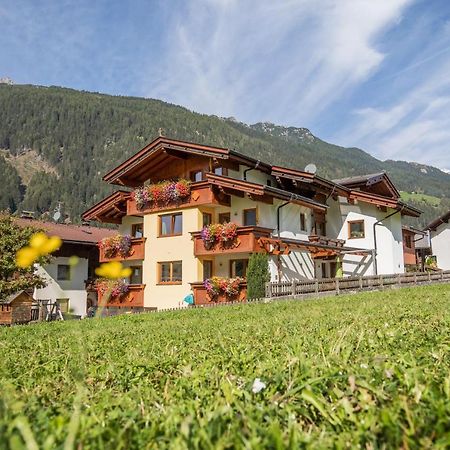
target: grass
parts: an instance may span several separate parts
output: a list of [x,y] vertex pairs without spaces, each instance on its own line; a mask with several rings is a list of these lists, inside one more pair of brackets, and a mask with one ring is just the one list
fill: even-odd
[[407,202],[412,200],[415,201],[426,203],[432,206],[436,207],[440,205],[441,199],[437,197],[425,194],[419,193],[410,193],[405,191],[401,191],[401,198],[405,201]]
[[[450,439],[450,285],[440,285],[307,301],[292,301],[91,320],[0,329],[0,380],[2,392],[0,404],[0,447],[111,449],[116,448],[275,448],[449,448]],[[267,386],[259,393],[251,392],[255,378],[260,378]]]

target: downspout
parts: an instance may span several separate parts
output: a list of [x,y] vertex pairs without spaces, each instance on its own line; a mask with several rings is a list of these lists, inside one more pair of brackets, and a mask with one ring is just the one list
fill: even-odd
[[376,227],[382,223],[385,220],[397,214],[402,212],[404,208],[404,206],[400,207],[402,208],[396,210],[392,213],[383,218],[383,219],[379,220],[373,224],[374,245],[374,267],[375,275],[378,275],[377,256],[377,244],[376,231]]
[[255,170],[259,167],[260,163],[260,160],[258,160],[255,165],[254,167],[251,167],[245,170],[244,169],[243,176],[243,180],[246,181],[247,179],[247,172],[252,171],[250,170]]
[[[277,232],[278,238],[280,238],[280,234],[281,222],[280,218],[281,208],[291,203],[291,201],[286,201],[278,206],[277,209]],[[279,253],[277,256],[277,264],[278,280],[281,281],[281,259]],[[292,200],[292,195],[291,198]]]

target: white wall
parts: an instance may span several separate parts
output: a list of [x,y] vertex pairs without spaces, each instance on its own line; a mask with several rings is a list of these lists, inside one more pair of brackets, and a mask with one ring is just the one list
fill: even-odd
[[86,314],[87,293],[85,289],[85,281],[88,277],[88,260],[85,258],[80,258],[76,266],[71,267],[71,271],[70,280],[65,281],[61,280],[57,280],[57,268],[58,264],[69,264],[69,257],[55,257],[50,264],[43,266],[37,266],[37,273],[43,277],[47,281],[47,286],[39,289],[35,289],[34,296],[35,300],[50,300],[53,302],[59,299],[69,299],[69,310],[75,314],[83,316]]
[[450,270],[450,224],[444,223],[439,226],[436,231],[431,231],[431,240],[432,252],[437,258],[437,266],[441,269],[446,270]]
[[[355,204],[349,204],[345,198],[339,197],[337,201],[329,201],[330,208],[327,214],[327,236],[345,240],[345,246],[370,250],[374,249],[374,237],[373,224],[395,211],[389,208],[385,211],[381,211],[374,205],[355,201]],[[382,222],[376,227],[377,245],[377,260],[378,274],[403,273],[404,269],[401,220],[401,215],[397,214]],[[371,256],[345,255],[343,262],[344,275],[372,275],[376,271]],[[354,220],[364,220],[365,226],[365,238],[349,239],[348,230],[348,222]]]

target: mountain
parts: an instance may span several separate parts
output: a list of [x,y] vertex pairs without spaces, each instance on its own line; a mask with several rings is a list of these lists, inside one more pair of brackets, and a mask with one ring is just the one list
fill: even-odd
[[[158,130],[162,127],[166,136],[197,142],[232,148],[259,159],[276,164],[302,169],[309,163],[315,163],[320,174],[328,178],[334,178],[386,170],[400,189],[409,193],[427,194],[438,198],[439,205],[433,205],[423,223],[450,205],[450,175],[433,167],[399,161],[380,161],[359,148],[344,148],[323,141],[304,128],[286,127],[268,123],[244,124],[233,119],[199,114],[182,107],[157,100],[106,95],[56,87],[0,84],[0,171],[3,181],[0,187],[0,209],[32,210],[40,214],[52,211],[60,201],[63,210],[74,221],[79,221],[80,213],[115,189],[100,180],[102,175],[138,150],[158,135]],[[417,207],[423,203],[420,196],[410,199]]]

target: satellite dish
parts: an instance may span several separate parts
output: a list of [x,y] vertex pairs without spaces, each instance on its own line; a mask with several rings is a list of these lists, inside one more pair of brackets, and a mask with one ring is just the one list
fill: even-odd
[[61,218],[61,214],[59,210],[58,211],[57,210],[53,216],[53,220],[56,222]]
[[305,172],[311,173],[314,174],[317,172],[317,168],[315,164],[311,163],[305,167]]

